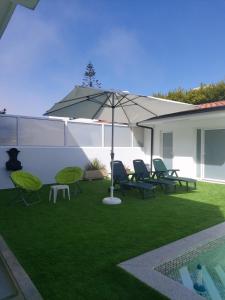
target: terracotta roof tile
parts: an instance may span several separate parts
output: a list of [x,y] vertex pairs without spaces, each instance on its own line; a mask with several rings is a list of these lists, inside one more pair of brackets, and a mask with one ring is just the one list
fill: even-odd
[[197,106],[201,109],[212,108],[214,107],[225,106],[225,100],[220,100],[220,101],[205,103],[200,104]]

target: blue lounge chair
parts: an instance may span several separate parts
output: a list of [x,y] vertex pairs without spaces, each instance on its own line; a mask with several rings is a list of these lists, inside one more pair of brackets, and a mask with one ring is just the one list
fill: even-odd
[[125,194],[125,190],[131,189],[133,188],[138,189],[141,193],[144,199],[148,191],[151,195],[154,195],[156,185],[148,183],[141,182],[137,182],[129,180],[128,175],[122,162],[120,161],[114,161],[113,164],[113,173],[114,183],[115,185],[119,185],[120,188],[122,193]]
[[173,180],[171,181],[179,182],[181,186],[182,184],[180,183],[185,182],[186,184],[186,188],[188,192],[189,187],[189,183],[192,183],[194,187],[195,190],[196,188],[197,180],[190,178],[183,177],[179,177],[177,173],[180,170],[178,169],[167,169],[162,159],[153,159],[153,163],[155,171],[154,174],[157,178],[162,179]]
[[176,190],[176,182],[174,181],[162,178],[152,178],[150,175],[150,173],[147,168],[143,160],[139,159],[135,159],[137,160],[133,160],[133,164],[135,172],[134,177],[135,175],[136,181],[147,182],[155,185],[159,185],[160,187],[165,189],[166,193],[167,192],[171,189],[169,188],[173,188],[173,190]]

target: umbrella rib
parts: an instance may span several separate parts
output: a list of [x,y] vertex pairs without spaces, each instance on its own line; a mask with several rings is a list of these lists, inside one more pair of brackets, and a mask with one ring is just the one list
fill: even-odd
[[[88,101],[99,104],[101,105],[102,103],[98,101],[94,101],[94,99],[90,99],[89,97],[91,96],[86,96],[87,99],[82,100],[78,102],[70,104],[71,105],[67,105],[63,107],[64,108],[68,108],[74,105],[77,105],[86,101]],[[51,113],[57,112],[58,111],[62,109],[62,108],[58,108],[59,109],[52,110]],[[76,98],[72,99],[75,100],[76,100]],[[106,106],[110,107],[109,105]]]
[[133,98],[135,99],[129,99],[126,97],[125,97],[127,100],[138,106],[142,108],[142,109],[147,111],[155,116],[159,116],[158,115],[154,113],[150,110],[139,104],[134,101],[134,100],[138,98],[138,97]]
[[84,99],[85,100],[86,98],[92,96],[90,97],[97,98],[99,96],[103,95],[107,92],[103,92],[101,93],[93,94],[80,97],[74,98],[69,99],[60,101],[59,103],[64,103],[69,102],[75,100],[77,100],[82,99],[80,100]]
[[[91,99],[87,99],[86,101],[90,101],[91,102],[96,103],[102,106],[102,102],[100,102],[96,100]],[[105,107],[106,107],[110,108],[111,106],[107,104],[105,104],[106,100],[104,103]]]
[[118,105],[118,107],[126,106],[130,106],[135,105],[137,104],[133,103],[127,105],[127,103],[131,102],[130,101],[126,101],[126,102],[121,103],[123,104]]
[[115,106],[116,107],[120,106],[122,100],[125,98],[126,98],[127,100],[126,95],[123,95],[121,99],[119,100]]
[[[96,119],[95,118],[99,112],[106,104],[106,103],[109,99],[111,95],[112,94],[108,94],[106,100],[104,102],[95,113],[92,118],[92,119]],[[110,107],[108,104],[107,107]]]
[[131,123],[129,118],[124,108],[124,107],[121,106],[122,109],[127,119],[129,124]]

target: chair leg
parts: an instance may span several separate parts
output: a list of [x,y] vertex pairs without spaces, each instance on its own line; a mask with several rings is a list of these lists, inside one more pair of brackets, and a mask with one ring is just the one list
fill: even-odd
[[68,196],[69,201],[70,199],[70,190],[68,186],[67,190]]
[[55,188],[53,191],[53,203],[55,204],[56,203],[57,195],[57,191]]
[[52,195],[52,188],[50,188],[49,197],[49,203],[51,201]]
[[81,186],[80,185],[78,181],[77,180],[76,184],[79,191],[80,192],[82,192]]
[[24,201],[22,199],[22,192],[19,188],[15,188],[16,195],[15,196],[11,201],[10,205],[14,205],[12,204],[16,203]]
[[145,195],[148,195],[154,197],[155,197],[155,189],[150,190],[149,189],[149,194],[148,191],[144,190],[146,189],[140,189],[140,191],[142,195],[142,199],[144,199],[148,196]]
[[82,192],[82,190],[78,181],[74,182],[73,184],[69,185],[71,188],[71,189],[70,192],[71,190],[71,195],[74,195],[75,196]]
[[25,205],[26,206],[30,206],[32,204],[29,204],[26,200],[24,196],[22,196],[22,200]]
[[123,196],[125,196],[125,189],[123,185],[120,185],[120,190]]
[[166,185],[165,183],[164,187],[164,191],[167,195],[169,192],[169,185],[168,184]]
[[[41,200],[39,196],[39,193],[37,192],[28,192],[19,188],[16,188],[18,192],[16,197],[16,201],[14,201],[14,203],[18,203],[21,202],[26,206],[30,206],[34,204],[39,203]],[[32,195],[36,195],[38,199],[38,201],[33,202],[29,202],[28,200]]]

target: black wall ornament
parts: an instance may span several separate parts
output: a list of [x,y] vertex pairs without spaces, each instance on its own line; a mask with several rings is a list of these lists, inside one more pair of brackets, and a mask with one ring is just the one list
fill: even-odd
[[8,171],[12,171],[21,170],[22,168],[21,162],[18,160],[17,159],[18,154],[20,151],[16,148],[12,148],[7,151],[5,152],[7,152],[9,156],[9,160],[6,163],[6,168]]

